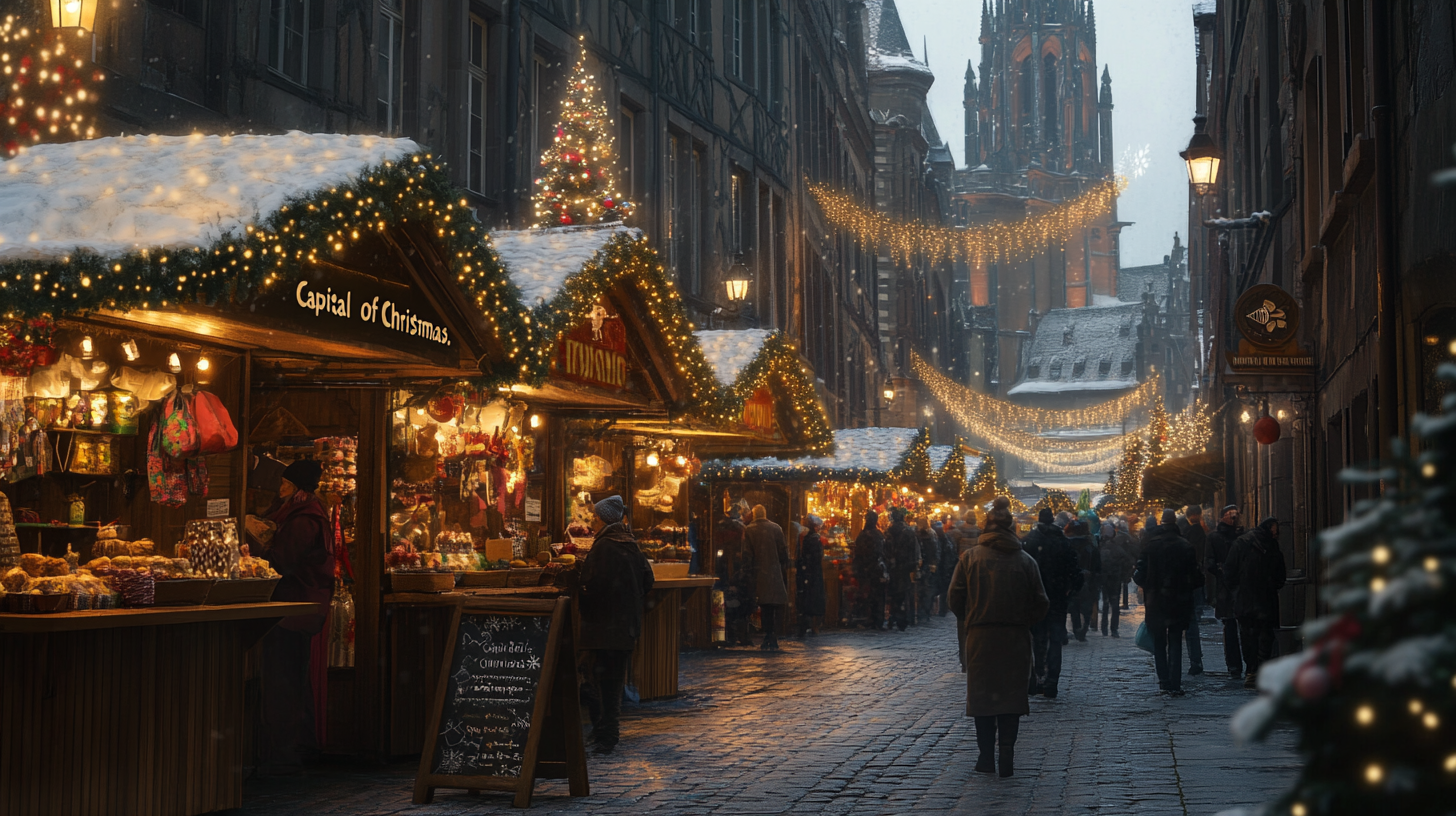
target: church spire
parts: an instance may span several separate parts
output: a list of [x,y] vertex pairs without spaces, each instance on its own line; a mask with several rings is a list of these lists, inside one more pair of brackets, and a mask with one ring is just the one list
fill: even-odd
[[1085,17],[1086,21],[1085,26],[1087,35],[1091,41],[1095,54],[1096,36],[1096,22],[1094,0],[1087,0],[1086,6]]
[[991,26],[990,7],[989,9],[988,0],[982,0],[982,7],[980,31],[980,41],[984,43],[988,42],[990,38]]

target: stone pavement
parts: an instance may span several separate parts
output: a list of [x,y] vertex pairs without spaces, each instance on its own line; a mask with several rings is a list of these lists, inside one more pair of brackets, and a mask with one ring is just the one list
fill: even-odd
[[[1067,644],[1061,695],[1055,700],[1034,697],[1017,746],[1017,774],[1008,780],[972,772],[976,753],[972,721],[964,716],[964,681],[956,662],[954,618],[938,618],[906,632],[829,631],[804,643],[786,638],[781,655],[745,650],[687,653],[682,660],[682,698],[626,708],[622,744],[613,756],[589,756],[591,797],[570,799],[564,781],[539,782],[532,812],[543,814],[951,814],[1183,814],[1211,816],[1222,809],[1268,801],[1292,781],[1298,769],[1291,732],[1277,732],[1268,743],[1236,747],[1228,730],[1228,716],[1253,694],[1220,672],[1184,680],[1188,696],[1177,699],[1158,696],[1151,657],[1134,646],[1131,636],[1142,615],[1137,607],[1124,620],[1121,640],[1090,634],[1088,642]],[[323,765],[300,777],[248,781],[242,813],[250,816],[511,813],[507,794],[440,791],[429,807],[410,804],[416,761],[379,766]],[[1204,652],[1210,668],[1222,669],[1222,648],[1205,623]]]

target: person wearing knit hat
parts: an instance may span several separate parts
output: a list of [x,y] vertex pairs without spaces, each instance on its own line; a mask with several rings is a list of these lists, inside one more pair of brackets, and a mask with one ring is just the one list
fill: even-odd
[[1000,497],[988,515],[986,530],[973,548],[959,557],[947,598],[959,621],[967,686],[966,715],[974,718],[976,738],[980,753],[974,770],[1008,777],[1014,775],[1014,748],[1019,732],[1019,717],[1031,713],[1026,688],[1032,673],[1032,626],[1046,618],[1051,603],[1041,581],[1039,566],[1011,530],[1012,519],[1008,501]]
[[798,634],[801,639],[809,632],[817,635],[827,604],[823,565],[824,549],[820,533],[824,521],[818,516],[810,513],[805,520],[806,532],[800,540],[795,572],[796,592],[796,608],[798,615]]
[[577,647],[587,653],[586,665],[589,679],[583,690],[593,728],[591,739],[596,753],[607,754],[614,750],[620,739],[620,713],[630,657],[643,631],[644,601],[654,584],[653,571],[628,525],[624,523],[626,507],[620,496],[613,495],[595,503],[594,542],[579,569],[579,591],[580,631]]
[[[291,773],[301,763],[303,753],[318,749],[316,720],[324,711],[316,710],[311,682],[314,636],[324,628],[326,613],[322,612],[286,617],[263,637],[261,704],[264,733],[260,736],[263,772]],[[322,471],[319,461],[301,459],[290,464],[283,472],[277,496],[263,516],[276,527],[269,541],[249,541],[282,577],[274,590],[273,600],[317,604],[316,608],[325,611],[333,595],[335,560],[331,545],[329,517],[315,494]]]

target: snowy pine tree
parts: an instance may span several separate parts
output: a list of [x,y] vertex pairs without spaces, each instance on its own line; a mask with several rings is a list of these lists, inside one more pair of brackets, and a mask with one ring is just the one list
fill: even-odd
[[[1243,738],[1261,738],[1280,718],[1296,724],[1305,766],[1294,788],[1264,812],[1297,816],[1352,816],[1370,814],[1447,814],[1456,808],[1456,588],[1456,395],[1449,395],[1439,416],[1416,415],[1411,426],[1423,449],[1414,457],[1397,441],[1394,462],[1374,473],[1346,473],[1347,480],[1385,484],[1383,496],[1360,503],[1349,521],[1320,535],[1328,563],[1330,613],[1304,625],[1305,650],[1264,665],[1258,674],[1262,696],[1236,713],[1233,730]],[[1456,364],[1442,364],[1437,377],[1456,382]]]
[[623,200],[613,186],[612,167],[615,158],[612,138],[609,134],[611,120],[606,106],[599,96],[594,76],[587,73],[585,65],[586,51],[584,45],[570,77],[561,120],[556,127],[552,144],[541,154],[540,177],[535,180],[537,191],[534,199],[537,227],[567,226],[619,220],[629,214],[631,205]]

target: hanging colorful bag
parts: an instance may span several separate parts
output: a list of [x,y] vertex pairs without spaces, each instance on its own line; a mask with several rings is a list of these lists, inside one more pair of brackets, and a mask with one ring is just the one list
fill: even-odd
[[182,507],[187,501],[187,479],[185,463],[173,460],[163,452],[161,427],[163,422],[159,420],[153,423],[149,431],[147,465],[147,478],[150,498],[154,503],[167,507]]
[[185,470],[187,489],[190,495],[206,498],[209,492],[210,480],[206,459],[201,457],[185,460]]
[[200,450],[200,440],[191,406],[192,399],[188,396],[175,393],[164,402],[161,412],[161,445],[163,452],[174,459],[185,459],[198,455]]
[[204,455],[216,454],[231,450],[237,446],[239,439],[238,432],[221,400],[213,393],[198,391],[194,396],[191,407],[199,442],[199,454]]

